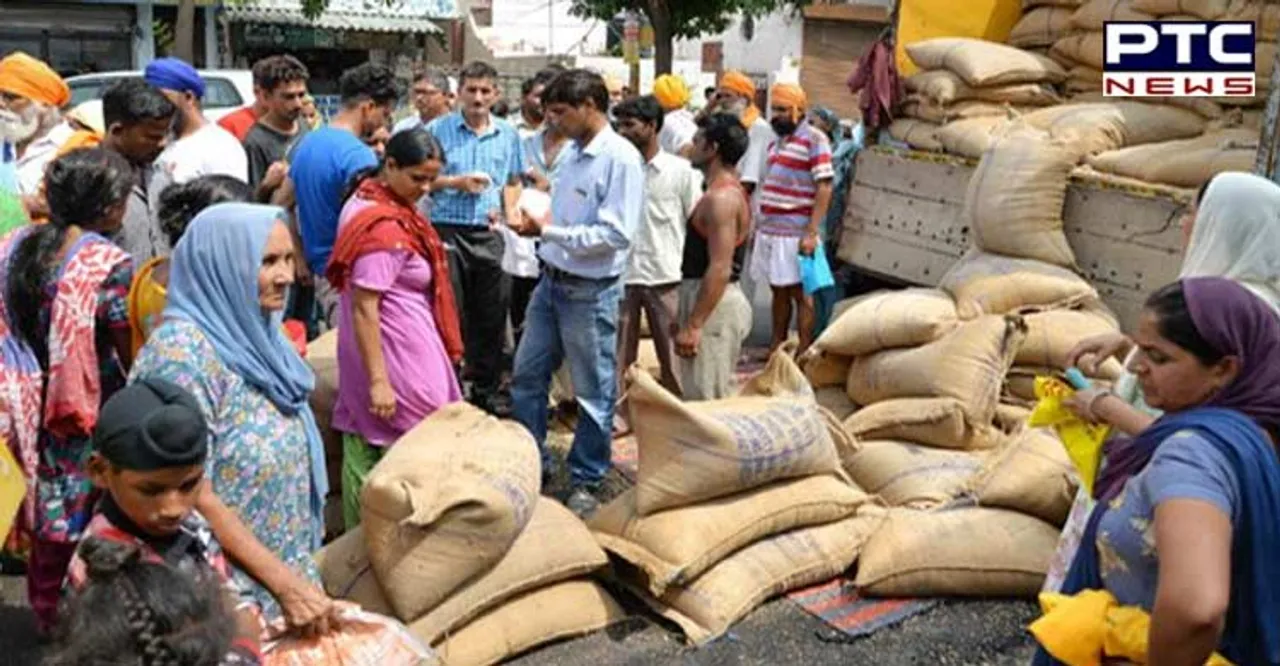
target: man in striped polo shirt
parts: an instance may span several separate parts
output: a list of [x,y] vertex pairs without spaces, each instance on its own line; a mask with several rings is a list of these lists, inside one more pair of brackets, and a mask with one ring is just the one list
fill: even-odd
[[758,281],[767,281],[772,289],[772,352],[787,340],[794,307],[800,339],[799,353],[803,353],[812,343],[814,324],[814,303],[803,291],[799,256],[810,256],[820,248],[819,227],[825,218],[831,201],[834,174],[830,144],[826,136],[806,122],[807,96],[799,86],[792,84],[777,84],[771,89],[770,124],[779,137],[770,147],[761,187],[757,233],[752,260],[752,277]]

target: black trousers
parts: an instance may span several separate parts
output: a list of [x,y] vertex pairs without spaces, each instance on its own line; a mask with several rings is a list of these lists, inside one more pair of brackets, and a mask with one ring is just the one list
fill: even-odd
[[508,279],[500,265],[505,243],[500,235],[486,227],[442,224],[435,224],[436,228],[447,250],[451,279],[460,316],[465,349],[466,374],[472,382],[472,402],[478,402],[496,396],[500,389],[506,324],[510,291]]

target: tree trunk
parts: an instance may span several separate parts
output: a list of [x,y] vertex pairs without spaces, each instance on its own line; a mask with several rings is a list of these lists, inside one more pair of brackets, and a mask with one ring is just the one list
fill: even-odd
[[672,73],[673,67],[673,36],[671,11],[667,0],[649,0],[647,13],[654,32],[654,77]]
[[196,11],[195,0],[179,0],[174,29],[174,49],[173,56],[195,65],[195,15]]

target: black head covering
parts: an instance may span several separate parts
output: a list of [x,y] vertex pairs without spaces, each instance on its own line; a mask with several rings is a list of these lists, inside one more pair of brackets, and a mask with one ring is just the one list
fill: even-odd
[[202,464],[207,456],[208,444],[208,427],[199,404],[191,394],[172,382],[154,378],[135,381],[113,395],[102,408],[93,436],[93,444],[96,451],[114,465],[123,469],[145,471]]

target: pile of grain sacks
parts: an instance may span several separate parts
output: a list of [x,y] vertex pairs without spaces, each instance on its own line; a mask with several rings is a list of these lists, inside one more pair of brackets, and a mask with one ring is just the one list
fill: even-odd
[[362,492],[362,523],[316,555],[328,594],[353,601],[371,611],[399,618],[419,640],[434,647],[445,666],[487,666],[547,642],[598,630],[625,618],[625,613],[603,588],[588,578],[603,569],[609,561],[584,524],[559,503],[539,496],[541,463],[533,438],[518,423],[499,421],[464,403],[441,408],[400,439],[373,469]]
[[832,578],[847,569],[885,516],[884,509],[842,474],[840,459],[854,445],[835,419],[818,407],[802,373],[787,356],[781,354],[735,398],[686,404],[663,389],[650,375],[632,368],[628,376],[628,400],[639,453],[637,484],[600,510],[588,523],[598,542],[614,556],[616,580],[662,616],[678,624],[693,645],[702,645],[724,634],[730,626],[772,596]]

